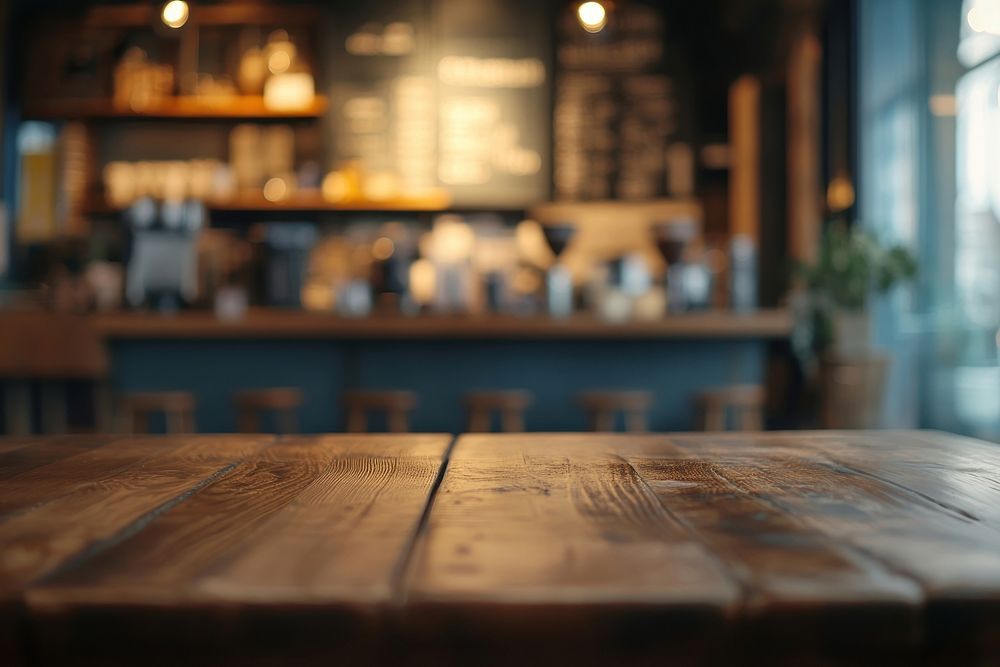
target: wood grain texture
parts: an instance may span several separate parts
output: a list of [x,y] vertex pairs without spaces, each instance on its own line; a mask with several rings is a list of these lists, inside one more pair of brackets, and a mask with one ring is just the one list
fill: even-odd
[[611,324],[594,317],[581,314],[564,320],[496,315],[465,316],[439,315],[417,317],[384,315],[365,318],[345,318],[326,313],[251,308],[242,320],[221,322],[210,313],[184,313],[169,317],[139,313],[112,313],[93,316],[93,325],[105,340],[128,339],[234,339],[257,338],[306,339],[324,338],[345,339],[558,339],[786,338],[791,334],[792,320],[789,311],[764,309],[746,314],[715,311],[677,315],[654,321]]
[[[527,645],[535,657],[571,642],[595,652],[658,648],[679,655],[709,646],[711,637],[725,632],[725,619],[739,601],[739,587],[722,565],[658,500],[652,490],[620,454],[619,448],[633,442],[652,443],[663,438],[628,440],[612,435],[532,435],[462,436],[454,450],[426,528],[413,558],[407,595],[409,624],[422,641],[446,643],[469,640],[480,651],[477,658],[502,655],[515,659]],[[658,631],[634,645],[622,640],[644,626]]]
[[514,434],[462,436],[449,453],[450,435],[115,437],[0,439],[0,664],[271,664],[408,662],[441,664],[580,663],[856,664],[861,663],[998,664],[1000,658],[1000,445],[932,432],[889,431],[646,435],[606,434]]
[[395,602],[397,581],[452,437],[440,435],[362,437],[340,436],[286,438],[250,456],[127,538],[72,567],[56,572],[28,590],[24,596],[41,663],[62,663],[69,657],[89,663],[125,662],[138,651],[155,653],[157,662],[272,662],[279,659],[316,659],[334,654],[368,660],[382,650],[377,641],[383,607]]
[[20,631],[28,620],[23,617],[23,588],[62,568],[69,568],[115,543],[216,476],[225,474],[233,463],[262,445],[260,437],[238,440],[217,437],[197,439],[158,438],[122,441],[105,435],[38,439],[25,447],[17,447],[0,454],[0,495],[0,629],[0,663],[22,664],[31,649]]
[[[615,637],[642,635],[643,616],[627,613],[629,603],[644,603],[647,618],[658,618],[656,638],[670,634],[670,609],[689,608],[694,600],[713,606],[729,623],[712,629],[703,652],[681,650],[680,655],[734,659],[755,655],[793,663],[818,659],[827,661],[952,659],[987,661],[1000,657],[996,589],[1000,581],[1000,536],[996,522],[1000,500],[1000,446],[933,433],[807,433],[730,434],[631,437],[600,435],[463,436],[458,443],[412,563],[407,606],[425,639],[435,633],[451,642],[475,637],[474,645],[505,648],[532,643],[536,653],[549,637],[584,643],[583,657],[599,661],[602,650],[615,645],[612,655],[645,659]],[[682,632],[687,639],[698,636],[689,623]],[[567,632],[560,614],[573,619]]]

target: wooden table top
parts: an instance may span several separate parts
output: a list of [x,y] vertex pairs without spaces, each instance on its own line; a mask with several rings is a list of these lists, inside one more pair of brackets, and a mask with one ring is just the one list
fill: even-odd
[[448,664],[474,659],[480,662],[700,662],[897,660],[994,664],[1000,660],[1000,446],[941,433],[897,431],[647,435],[575,434],[448,435],[119,437],[99,436],[0,440],[0,664],[268,663],[430,661]]

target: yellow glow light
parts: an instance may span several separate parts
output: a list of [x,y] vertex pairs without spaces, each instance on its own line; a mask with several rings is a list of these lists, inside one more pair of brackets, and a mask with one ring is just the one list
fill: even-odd
[[829,184],[827,190],[827,204],[829,209],[833,212],[838,212],[843,211],[851,207],[855,201],[855,193],[854,188],[849,177],[845,175],[837,175]]
[[171,28],[178,29],[185,25],[189,17],[189,5],[183,0],[172,0],[164,5],[161,12],[161,19],[164,24]]
[[284,50],[277,50],[272,53],[268,59],[268,68],[271,73],[278,74],[286,72],[289,68],[291,64],[291,58],[289,53]]
[[587,31],[593,33],[599,32],[605,27],[607,19],[607,13],[605,7],[599,2],[591,1],[581,3],[577,10],[578,19],[582,27]]
[[380,261],[384,261],[390,258],[394,253],[395,247],[393,241],[387,237],[380,237],[373,243],[372,254],[375,259]]
[[278,202],[284,200],[288,195],[288,187],[284,179],[277,177],[273,177],[266,182],[263,189],[263,195],[266,200],[270,202]]

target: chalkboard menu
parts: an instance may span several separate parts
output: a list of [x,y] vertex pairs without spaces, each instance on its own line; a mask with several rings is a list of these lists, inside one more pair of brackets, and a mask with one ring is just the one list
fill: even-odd
[[571,5],[559,16],[557,28],[556,89],[554,116],[554,183],[557,200],[587,200],[614,199],[641,200],[666,196],[687,197],[693,192],[693,156],[679,107],[681,93],[671,63],[663,17],[657,9],[638,3],[620,3],[608,16],[607,25],[596,34],[583,30]]
[[354,5],[347,13],[339,12],[330,30],[333,39],[328,57],[331,107],[331,169],[354,163],[366,177],[390,181],[402,196],[417,196],[435,189],[448,191],[455,206],[482,207],[521,207],[549,199],[551,137],[550,108],[551,65],[549,61],[551,20],[542,3],[505,0],[377,0]]

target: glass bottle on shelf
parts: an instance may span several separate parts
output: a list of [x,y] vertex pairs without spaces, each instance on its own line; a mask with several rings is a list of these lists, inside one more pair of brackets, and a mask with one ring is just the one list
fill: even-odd
[[572,224],[564,223],[542,225],[542,229],[547,245],[555,257],[555,263],[548,269],[546,289],[548,311],[550,316],[557,318],[567,318],[573,313],[573,289],[572,276],[568,267],[559,260],[575,233],[575,228]]

